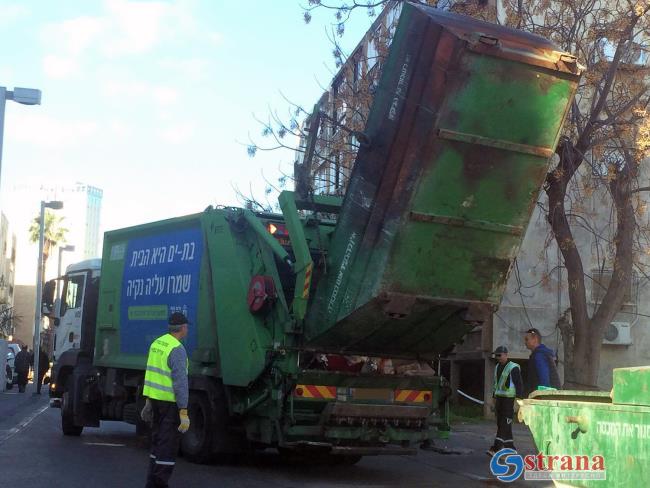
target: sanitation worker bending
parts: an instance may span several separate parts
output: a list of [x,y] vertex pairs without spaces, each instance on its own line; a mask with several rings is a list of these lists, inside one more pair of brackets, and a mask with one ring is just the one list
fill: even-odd
[[180,434],[188,431],[190,424],[187,409],[189,392],[188,385],[188,361],[185,349],[180,341],[188,334],[188,319],[181,313],[175,312],[169,318],[168,333],[154,340],[149,349],[143,394],[147,399],[141,414],[142,419],[152,426],[151,452],[146,484],[146,488],[167,487],[174,468],[176,455],[179,448]]

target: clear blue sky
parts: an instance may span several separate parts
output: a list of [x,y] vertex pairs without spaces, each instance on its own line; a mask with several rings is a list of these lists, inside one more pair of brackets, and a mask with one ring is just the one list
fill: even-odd
[[[233,185],[263,197],[262,169],[269,180],[276,180],[280,163],[292,163],[292,153],[266,153],[249,159],[245,145],[249,134],[260,141],[261,127],[253,120],[253,113],[264,119],[270,107],[284,114],[288,109],[279,92],[310,108],[330,80],[333,72],[332,47],[325,33],[333,18],[330,12],[320,11],[309,26],[304,24],[298,0],[187,0],[127,1],[123,0],[15,1],[0,0],[0,85],[40,88],[44,93],[41,107],[27,107],[8,102],[7,107],[1,185],[84,182],[104,189],[102,224],[104,230],[200,211],[210,204],[237,204]],[[360,10],[344,39],[344,46],[352,48],[373,20]],[[2,208],[12,205],[3,198]]]

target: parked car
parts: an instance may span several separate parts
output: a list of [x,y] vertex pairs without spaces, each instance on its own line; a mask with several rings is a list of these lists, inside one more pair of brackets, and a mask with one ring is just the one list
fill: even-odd
[[14,382],[14,370],[15,356],[12,350],[10,348],[7,352],[6,373],[6,389],[8,390],[12,389]]
[[15,358],[18,353],[21,349],[19,344],[8,344],[7,360],[6,369],[6,378],[7,376],[6,389],[8,390],[12,388],[15,383],[16,385],[18,381],[18,377],[15,371]]

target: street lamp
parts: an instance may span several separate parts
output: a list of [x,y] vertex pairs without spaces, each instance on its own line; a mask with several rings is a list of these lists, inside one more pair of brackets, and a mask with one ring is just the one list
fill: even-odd
[[41,387],[39,375],[40,334],[40,330],[42,314],[42,299],[43,257],[45,222],[45,209],[48,208],[55,210],[63,209],[63,202],[59,201],[48,201],[50,202],[41,201],[40,212],[40,218],[39,247],[37,277],[36,300],[34,342],[34,373],[36,388],[36,394],[40,394]]
[[5,106],[7,100],[12,100],[18,103],[26,105],[40,105],[41,101],[41,91],[37,89],[23,88],[16,87],[13,91],[10,91],[5,87],[0,86],[0,183],[1,181],[2,157],[4,126]]

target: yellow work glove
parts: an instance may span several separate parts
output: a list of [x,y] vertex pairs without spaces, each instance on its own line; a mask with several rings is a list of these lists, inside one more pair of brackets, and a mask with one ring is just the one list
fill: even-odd
[[178,431],[184,434],[185,433],[189,430],[190,424],[190,420],[187,411],[187,409],[180,409],[179,412],[180,420],[180,424],[178,428]]

